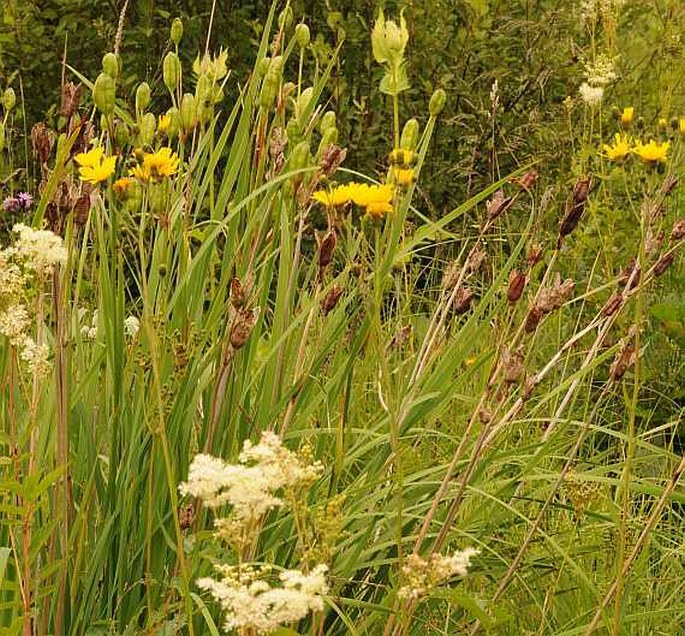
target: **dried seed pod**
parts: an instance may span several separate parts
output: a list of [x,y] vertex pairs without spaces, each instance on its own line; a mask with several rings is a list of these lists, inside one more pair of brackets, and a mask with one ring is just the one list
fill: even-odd
[[319,166],[323,174],[328,178],[332,177],[346,158],[347,150],[335,144],[330,144],[322,149],[320,153]]
[[91,207],[90,194],[84,194],[78,198],[73,207],[73,221],[75,226],[82,227],[86,224]]
[[524,357],[520,351],[512,352],[508,348],[504,348],[501,358],[501,362],[504,381],[508,383],[515,383],[521,380],[525,374]]
[[259,307],[251,310],[247,309],[239,309],[233,322],[230,334],[230,343],[233,348],[237,350],[242,348],[247,341],[256,323],[257,318],[259,314]]
[[525,190],[530,190],[534,186],[538,179],[538,174],[536,170],[532,169],[524,174],[520,179],[512,179],[513,182],[521,188]]
[[616,381],[622,378],[626,372],[634,363],[636,359],[636,352],[634,344],[631,342],[626,342],[620,349],[610,367],[610,376],[612,380]]
[[454,304],[454,309],[457,315],[460,315],[466,313],[470,307],[475,294],[467,287],[460,287],[457,292]]
[[544,250],[542,246],[538,244],[534,244],[530,249],[528,253],[527,258],[528,267],[532,269],[542,258]]
[[559,229],[558,246],[561,246],[564,237],[571,233],[577,226],[584,212],[592,182],[591,177],[587,177],[578,180],[573,188],[571,197],[566,204],[564,216],[559,225]]
[[194,505],[192,501],[184,506],[179,507],[179,523],[181,530],[185,530],[191,527],[193,523],[195,514]]
[[493,220],[502,214],[513,201],[513,197],[505,197],[502,190],[498,190],[494,194],[492,199],[486,203],[487,220]]
[[319,247],[319,266],[322,271],[331,263],[337,241],[335,230],[330,230],[321,241]]
[[617,292],[612,298],[608,301],[603,310],[603,315],[607,317],[612,316],[622,305],[624,301],[623,294]]
[[466,267],[467,271],[471,272],[475,272],[479,270],[484,260],[486,255],[484,251],[477,247],[476,247],[471,250],[468,256],[466,263]]
[[391,348],[397,349],[401,348],[411,335],[412,329],[411,325],[404,326],[400,326],[391,340],[389,344],[390,349]]
[[685,236],[685,219],[678,219],[674,224],[670,236],[671,241],[678,241],[682,240]]
[[675,189],[679,184],[679,179],[670,172],[665,179],[661,187],[660,193],[664,196],[669,196]]
[[461,273],[461,269],[457,260],[454,261],[450,262],[445,271],[442,282],[442,288],[446,291],[452,290],[457,283],[460,277]]
[[326,315],[336,307],[339,300],[344,290],[341,286],[334,285],[322,300],[320,304],[321,310],[324,316]]
[[481,408],[478,413],[479,421],[480,419],[481,423],[486,424],[490,422],[492,418],[492,413],[489,409],[485,408]]
[[62,85],[60,114],[67,118],[72,117],[76,112],[80,102],[81,94],[83,87],[82,83],[76,84],[72,82],[67,82]]
[[664,236],[664,232],[662,231],[655,235],[651,226],[647,231],[645,239],[645,253],[650,259],[660,252]]
[[654,276],[660,276],[670,267],[674,260],[675,254],[671,252],[662,256],[656,263],[654,266]]
[[515,269],[510,273],[508,289],[507,290],[507,298],[509,302],[514,303],[519,300],[527,284],[527,276],[524,272],[520,272]]
[[630,280],[629,290],[631,290],[638,286],[641,278],[641,271],[635,259],[631,259],[628,265],[623,270],[619,279],[619,284],[626,286]]
[[545,313],[537,307],[532,307],[529,311],[524,324],[524,329],[526,333],[531,333],[536,330]]
[[31,131],[31,139],[33,151],[36,158],[41,166],[46,165],[51,154],[54,140],[49,130],[45,124],[41,122],[34,125]]
[[236,309],[241,309],[246,304],[246,294],[241,282],[237,277],[233,277],[230,281],[230,301],[232,306]]

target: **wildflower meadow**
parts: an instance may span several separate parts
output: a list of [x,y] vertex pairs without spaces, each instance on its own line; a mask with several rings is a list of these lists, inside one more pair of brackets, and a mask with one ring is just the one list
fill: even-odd
[[454,636],[685,636],[685,191],[685,5],[679,0],[473,0],[392,2],[270,0],[266,2],[53,0],[45,3],[4,0],[0,50],[0,636]]

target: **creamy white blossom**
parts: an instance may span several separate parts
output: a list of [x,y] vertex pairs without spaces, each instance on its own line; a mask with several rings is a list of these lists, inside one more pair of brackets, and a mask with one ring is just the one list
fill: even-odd
[[579,88],[580,96],[587,105],[594,106],[600,104],[603,98],[604,92],[604,88],[597,86],[592,86],[585,82]]
[[198,580],[197,585],[201,588],[209,591],[220,604],[224,612],[224,630],[229,631],[244,628],[254,629],[258,634],[267,634],[280,626],[298,621],[305,617],[308,613],[322,611],[324,606],[322,595],[328,592],[326,580],[327,566],[322,564],[316,566],[310,573],[306,574],[299,570],[285,570],[279,574],[280,586],[273,585],[267,580],[271,568],[260,568],[248,566],[220,566],[216,569],[222,574],[221,579],[203,578]]
[[46,345],[37,343],[31,338],[26,337],[24,341],[20,354],[20,358],[27,363],[29,371],[39,377],[43,377],[49,373],[51,366],[49,360],[50,348]]
[[136,336],[140,328],[140,321],[136,316],[130,315],[124,320],[124,327],[126,335],[132,338]]
[[0,333],[8,338],[12,345],[20,345],[23,341],[25,332],[30,325],[30,319],[26,307],[22,304],[17,304],[8,306],[4,311],[0,311]]
[[454,576],[463,577],[468,573],[471,558],[479,552],[476,548],[467,548],[461,551],[456,551],[450,555],[433,554],[428,559],[424,559],[417,554],[413,554],[408,557],[402,570],[406,583],[398,591],[398,596],[403,599],[416,600],[426,595],[430,590],[447,582]]
[[24,259],[28,267],[39,272],[50,273],[56,265],[66,262],[68,254],[62,238],[48,230],[37,230],[23,224],[15,224],[13,232],[18,233],[19,237],[15,243],[14,248],[16,255]]

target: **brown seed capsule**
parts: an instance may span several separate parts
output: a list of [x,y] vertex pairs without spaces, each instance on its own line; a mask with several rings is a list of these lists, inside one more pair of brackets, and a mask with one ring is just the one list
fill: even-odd
[[486,424],[490,422],[492,418],[492,413],[489,409],[485,408],[481,408],[478,413],[478,416],[480,420],[483,424]]
[[685,219],[678,219],[674,224],[669,238],[673,241],[678,241],[682,240],[685,236]]
[[603,315],[607,317],[611,316],[623,305],[624,299],[623,294],[617,293],[608,301],[603,310]]
[[572,195],[566,204],[564,216],[559,225],[559,229],[558,246],[560,247],[564,237],[571,233],[577,226],[584,212],[592,181],[590,177],[586,177],[577,181],[573,188]]
[[36,158],[41,166],[47,164],[53,145],[53,137],[45,124],[41,122],[34,125],[31,131],[31,139],[33,151]]
[[631,259],[628,265],[623,270],[619,279],[619,284],[620,284],[625,286],[630,281],[629,291],[633,289],[639,284],[641,277],[641,271],[635,259]]
[[669,196],[675,189],[679,184],[679,179],[675,177],[672,173],[669,173],[662,184],[661,191],[662,196]]
[[458,281],[460,277],[461,271],[458,261],[455,260],[449,263],[447,267],[443,276],[442,286],[444,290],[448,291],[452,290]]
[[75,226],[82,227],[86,224],[91,207],[90,196],[89,194],[84,194],[78,198],[73,208],[73,221]]
[[658,277],[662,275],[670,266],[673,262],[675,257],[675,253],[669,253],[664,255],[658,260],[654,266],[654,275]]
[[333,176],[345,159],[347,154],[347,149],[346,149],[334,144],[332,144],[323,149],[320,156],[319,165],[322,172],[327,178],[331,178]]
[[326,315],[336,307],[339,300],[344,290],[341,286],[334,285],[327,294],[322,300],[320,304],[321,310],[324,316]]
[[247,341],[256,323],[257,318],[259,314],[259,308],[251,309],[239,309],[232,325],[230,335],[230,343],[233,348],[237,350],[243,347]]
[[77,111],[80,101],[83,85],[71,82],[67,82],[62,86],[61,97],[61,103],[60,114],[67,118],[72,117]]
[[521,188],[525,190],[530,190],[534,186],[538,179],[538,173],[533,168],[524,174],[520,179],[513,179],[512,181]]
[[501,360],[503,376],[504,381],[508,383],[515,383],[521,380],[525,373],[524,356],[519,352],[513,352],[506,348],[502,352]]
[[466,266],[467,270],[471,272],[475,272],[479,270],[484,260],[486,255],[484,251],[476,247],[471,250],[468,257],[466,262]]
[[192,502],[184,506],[181,506],[179,510],[179,523],[181,530],[185,530],[191,527],[193,523],[195,514],[194,507]]
[[509,283],[507,291],[507,298],[509,302],[514,303],[519,300],[527,284],[527,278],[526,274],[515,269],[511,273],[509,279]]
[[494,194],[492,199],[486,203],[486,207],[487,217],[489,220],[493,220],[502,214],[513,201],[513,197],[505,197],[502,190],[498,190]]
[[541,260],[544,251],[541,245],[536,244],[531,247],[528,253],[527,258],[528,268],[533,268]]
[[231,304],[235,309],[239,309],[245,306],[246,298],[246,294],[241,282],[237,277],[233,277],[230,281],[230,300]]
[[337,239],[335,231],[330,230],[319,244],[319,266],[322,271],[331,263],[336,245]]
[[395,334],[391,340],[389,344],[390,348],[398,349],[401,348],[411,335],[412,329],[411,325],[406,325],[398,328]]
[[524,328],[527,333],[530,333],[536,330],[541,320],[545,314],[542,310],[537,307],[532,307],[529,311],[524,324]]
[[610,368],[610,376],[612,380],[616,381],[622,378],[630,366],[634,364],[636,357],[635,345],[631,342],[630,342],[624,344],[617,354]]
[[471,305],[472,301],[474,297],[474,293],[469,289],[465,287],[460,287],[456,295],[454,307],[456,314],[459,315],[466,313],[469,309]]

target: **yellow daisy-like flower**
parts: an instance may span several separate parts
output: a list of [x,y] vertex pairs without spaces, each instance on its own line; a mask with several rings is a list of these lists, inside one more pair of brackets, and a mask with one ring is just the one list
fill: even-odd
[[157,183],[176,174],[179,166],[179,157],[168,147],[164,147],[154,153],[144,153],[141,160],[137,166],[129,172],[132,176],[145,183],[152,181]]
[[351,199],[355,204],[366,209],[367,214],[375,218],[381,218],[383,214],[391,212],[393,208],[391,203],[393,196],[393,187],[387,184],[383,185],[351,184],[352,188],[350,193]]
[[415,178],[415,174],[413,169],[401,168],[397,168],[393,170],[393,175],[394,181],[397,185],[402,186],[406,186],[410,185],[414,182]]
[[86,152],[75,155],[74,160],[82,167],[92,167],[100,164],[104,155],[104,150],[102,146],[97,146]]
[[620,122],[622,126],[629,126],[632,122],[634,118],[634,111],[635,111],[634,107],[625,107],[622,112],[620,116]]
[[391,151],[389,156],[389,160],[391,164],[400,164],[408,166],[415,162],[416,158],[416,153],[411,150],[402,148],[396,148]]
[[327,207],[333,207],[345,205],[351,201],[350,194],[350,189],[348,185],[343,185],[327,190],[318,190],[313,193],[312,198],[316,201]]
[[631,151],[629,138],[627,136],[616,133],[614,137],[614,142],[612,145],[604,144],[603,147],[605,154],[611,161],[622,161],[629,155]]
[[648,144],[644,144],[638,141],[631,151],[635,154],[644,162],[648,164],[654,164],[658,162],[665,163],[667,160],[667,156],[670,145],[668,141],[662,143],[658,143],[651,139]]
[[169,127],[171,124],[171,118],[169,114],[159,115],[157,129],[160,134],[167,134]]
[[101,158],[101,162],[90,165],[82,165],[80,168],[80,178],[81,180],[95,185],[106,180],[115,173],[117,157],[112,155],[111,157]]

